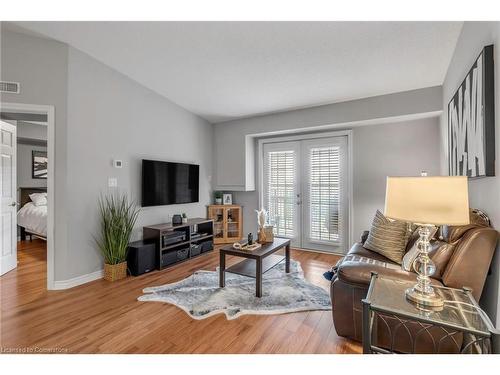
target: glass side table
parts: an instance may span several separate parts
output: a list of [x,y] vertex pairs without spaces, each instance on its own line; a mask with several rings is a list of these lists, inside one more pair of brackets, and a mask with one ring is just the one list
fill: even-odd
[[435,292],[442,296],[446,303],[440,310],[421,309],[405,299],[405,289],[413,286],[413,282],[399,280],[380,276],[376,273],[372,273],[370,285],[366,298],[362,300],[363,308],[363,353],[491,353],[491,337],[500,333],[494,327],[488,317],[479,307],[468,288],[456,289],[444,287],[435,287]]

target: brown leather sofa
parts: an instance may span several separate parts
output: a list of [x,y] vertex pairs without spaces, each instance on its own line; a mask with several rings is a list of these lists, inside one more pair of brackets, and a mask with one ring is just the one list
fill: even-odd
[[[436,264],[437,271],[433,276],[433,283],[455,288],[470,287],[476,300],[480,298],[495,249],[498,235],[497,231],[489,226],[489,220],[479,211],[471,209],[471,224],[463,226],[452,227],[444,226],[440,227],[432,243],[431,257]],[[354,244],[348,253],[337,265],[336,273],[332,280],[330,289],[334,324],[338,335],[350,338],[362,342],[362,305],[361,300],[366,297],[372,271],[377,272],[380,277],[389,277],[416,282],[416,273],[404,271],[401,266],[378,254],[363,247],[368,232],[364,232],[360,242]],[[401,352],[412,352],[406,337],[397,338],[389,344],[389,339],[383,329],[378,329],[378,344],[387,347],[392,346],[393,350]],[[427,342],[423,341],[415,351],[420,352],[431,352],[431,337]],[[441,348],[441,352],[457,352],[456,344],[451,342]],[[418,237],[415,232],[408,242],[407,250],[411,248]],[[462,337],[459,338],[461,344]]]

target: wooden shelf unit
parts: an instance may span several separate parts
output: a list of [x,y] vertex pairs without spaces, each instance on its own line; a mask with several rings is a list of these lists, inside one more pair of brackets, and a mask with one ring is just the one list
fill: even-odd
[[242,207],[238,205],[208,205],[208,218],[214,221],[214,244],[218,244],[233,243],[242,239]]
[[[172,266],[203,254],[209,252],[213,251],[213,243],[214,231],[213,220],[200,218],[188,219],[187,223],[176,225],[169,223],[160,224],[143,227],[143,239],[153,241],[156,243],[157,258],[156,268],[160,270]],[[187,258],[175,262],[167,265],[163,265],[162,260],[163,253],[171,253],[188,249],[188,254]],[[162,235],[175,231],[185,232],[186,240],[164,246],[162,246]],[[192,250],[192,245],[198,245],[212,240],[212,250],[200,252],[199,254],[193,255]],[[197,233],[207,233],[201,236],[192,237],[197,227]]]

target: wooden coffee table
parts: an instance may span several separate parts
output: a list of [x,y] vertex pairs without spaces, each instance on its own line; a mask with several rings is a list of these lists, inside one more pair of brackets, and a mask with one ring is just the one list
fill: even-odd
[[[280,238],[275,238],[272,243],[262,244],[262,247],[253,251],[235,249],[230,245],[225,246],[220,249],[219,285],[221,288],[225,287],[225,273],[228,272],[254,278],[256,279],[256,296],[260,298],[262,295],[262,278],[263,274],[285,260],[285,269],[286,273],[290,273],[290,239]],[[241,257],[246,259],[226,269],[226,255]],[[285,256],[276,255],[275,252],[285,247]]]

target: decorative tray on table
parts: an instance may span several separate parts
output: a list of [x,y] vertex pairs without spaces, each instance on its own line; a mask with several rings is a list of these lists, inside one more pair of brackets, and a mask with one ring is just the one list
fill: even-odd
[[249,246],[247,242],[243,243],[237,242],[233,244],[233,248],[238,250],[251,251],[257,250],[257,249],[261,248],[262,245],[256,242],[250,245]]

